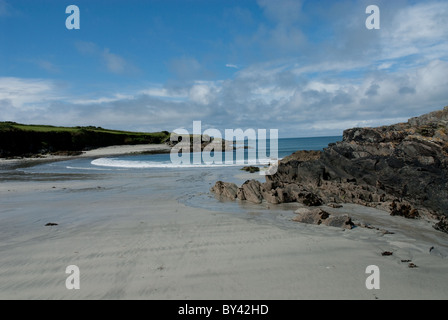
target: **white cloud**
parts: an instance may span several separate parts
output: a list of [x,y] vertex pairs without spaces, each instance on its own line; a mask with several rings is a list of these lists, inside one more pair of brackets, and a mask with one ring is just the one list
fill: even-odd
[[143,89],[138,92],[140,94],[147,95],[153,97],[169,100],[182,102],[187,100],[189,95],[189,92],[187,88],[176,88],[178,89],[171,88],[167,88],[155,85],[155,86],[149,88]]
[[391,68],[394,64],[392,63],[383,62],[385,63],[381,63],[378,67],[378,70],[383,70]]
[[337,83],[326,83],[319,81],[311,81],[306,85],[304,89],[307,90],[313,90],[317,91],[324,92],[334,93],[341,89],[341,85]]
[[74,104],[85,105],[92,105],[103,104],[117,101],[129,99],[133,99],[135,97],[132,95],[128,95],[117,93],[109,97],[88,98],[84,98],[78,99],[79,98],[74,99],[70,99],[70,102]]
[[[267,65],[250,68],[250,72],[238,72],[234,78],[223,81],[196,81],[175,89],[155,85],[148,88],[138,88],[131,92],[84,98],[60,96],[58,86],[52,81],[37,79],[0,78],[0,109],[4,119],[59,125],[94,125],[129,130],[172,130],[179,127],[190,126],[194,120],[202,120],[204,125],[225,128],[278,128],[281,136],[304,136],[342,134],[343,130],[353,126],[382,125],[404,120],[445,106],[448,100],[448,77],[448,61],[437,60],[412,70],[383,73],[373,72],[357,79],[345,79],[338,77],[315,78],[311,81],[295,77],[286,82],[280,76],[286,71],[281,68],[272,68]],[[406,95],[402,88],[413,88]]]
[[448,37],[448,25],[446,21],[448,14],[448,2],[430,2],[420,3],[398,9],[396,15],[392,19],[388,27],[381,30],[380,35],[384,58],[397,58],[415,54],[422,56],[431,54],[433,58],[440,58],[440,54],[446,56],[448,49],[447,41]]
[[206,81],[199,81],[192,86],[189,91],[189,97],[191,102],[201,105],[208,105],[215,99],[217,94],[221,90],[217,87],[217,83]]
[[[60,93],[64,91],[62,87],[57,84],[53,81],[41,79],[26,79],[10,77],[0,77],[0,114],[1,120],[6,120],[30,123],[47,123],[52,124],[58,115],[57,113],[50,113],[49,106],[55,102],[64,101],[65,97]],[[68,118],[68,114],[64,114],[62,109],[57,112]]]
[[11,105],[15,108],[23,110],[27,110],[31,108],[35,108],[44,106],[46,102],[59,99],[61,96],[56,94],[57,90],[57,87],[54,82],[48,80],[38,79],[25,79],[10,77],[0,77],[0,100],[7,100],[11,101]]
[[[327,13],[337,17],[334,22],[336,40],[323,43],[308,43],[309,47],[297,56],[285,54],[303,48],[304,39],[297,18],[303,16],[301,2],[285,0],[280,2],[259,0],[261,7],[271,24],[262,26],[244,39],[255,49],[266,48],[261,62],[251,64],[244,68],[228,63],[225,67],[237,69],[229,79],[210,81],[205,64],[193,57],[184,56],[170,61],[169,68],[175,79],[164,83],[154,83],[124,92],[112,92],[108,95],[91,93],[83,97],[61,97],[55,81],[35,79],[0,78],[0,114],[16,120],[31,119],[35,122],[66,125],[96,125],[121,129],[169,130],[191,126],[193,120],[202,120],[204,126],[215,126],[219,128],[279,128],[281,136],[305,136],[339,134],[345,129],[355,126],[373,126],[395,123],[448,105],[448,46],[448,26],[442,18],[448,16],[447,2],[421,3],[404,7],[396,7],[396,11],[384,12],[382,29],[375,33],[369,33],[363,26],[364,13],[351,20],[344,14]],[[123,74],[132,67],[127,60],[115,53],[89,42],[79,42],[76,47],[81,54],[89,55],[101,61],[109,72]]]

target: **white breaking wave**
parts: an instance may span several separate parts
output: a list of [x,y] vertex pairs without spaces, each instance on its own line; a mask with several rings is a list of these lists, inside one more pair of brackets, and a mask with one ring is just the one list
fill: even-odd
[[271,164],[277,160],[270,159],[257,159],[256,163],[247,163],[247,160],[241,160],[235,161],[230,164],[222,163],[204,164],[180,164],[169,162],[140,161],[136,161],[122,160],[111,158],[100,158],[92,161],[91,164],[97,166],[105,167],[124,168],[179,168],[220,167],[242,166],[247,165],[267,165]]
[[114,169],[98,168],[94,168],[82,167],[78,167],[66,166],[66,169],[77,170],[88,170],[105,171],[111,171]]

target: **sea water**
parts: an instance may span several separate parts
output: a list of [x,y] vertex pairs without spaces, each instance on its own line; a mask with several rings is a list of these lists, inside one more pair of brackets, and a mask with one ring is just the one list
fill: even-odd
[[[211,156],[216,160],[212,163],[201,162],[195,161],[195,157],[193,153],[188,154],[185,163],[180,163],[177,161],[173,162],[170,154],[136,155],[129,155],[125,156],[101,158],[93,160],[90,164],[98,169],[103,168],[125,168],[129,169],[170,168],[174,168],[185,167],[189,168],[224,167],[234,167],[243,166],[251,164],[249,158],[256,161],[252,164],[263,165],[267,165],[278,159],[280,159],[293,153],[298,150],[321,150],[333,142],[340,141],[343,137],[318,137],[314,138],[297,138],[279,139],[276,153],[271,151],[271,144],[268,140],[264,149],[257,141],[257,150],[251,150],[247,141],[245,143],[241,142],[236,144],[237,149],[233,151],[224,152],[217,154],[211,151]],[[252,159],[249,155],[250,151],[254,151],[257,159]],[[180,155],[175,155],[175,157],[180,157]],[[231,158],[231,161],[226,161]]]
[[[241,167],[250,164],[248,160],[248,149],[244,149],[244,159],[237,159],[238,149],[232,152],[234,161],[230,164],[226,164],[226,152],[214,155],[216,159],[222,159],[221,163],[216,164],[196,163],[193,160],[193,153],[189,154],[190,160],[182,164],[172,162],[170,154],[150,154],[126,155],[96,158],[94,159],[85,158],[49,163],[19,170],[29,173],[55,173],[64,174],[81,173],[122,172],[126,172],[147,170],[154,169],[192,169],[226,167]],[[341,136],[333,136],[331,137],[299,138],[287,138],[278,140],[278,151],[276,155],[272,154],[270,148],[271,144],[269,140],[266,143],[266,150],[257,150],[257,165],[265,165],[289,155],[299,150],[322,150],[330,144],[342,140]],[[242,144],[236,144],[241,148]],[[258,157],[261,153],[262,157]]]
[[[252,204],[246,201],[228,201],[224,199],[218,199],[209,189],[218,181],[232,182],[239,186],[249,179],[256,179],[261,182],[265,182],[265,176],[255,173],[251,174],[241,170],[245,163],[201,165],[183,164],[173,164],[170,159],[170,154],[141,154],[94,158],[79,158],[71,160],[46,163],[30,167],[17,169],[19,176],[14,176],[14,179],[25,179],[29,181],[59,181],[66,185],[66,193],[70,190],[71,181],[82,180],[94,180],[98,187],[94,196],[111,197],[118,194],[138,198],[149,194],[158,196],[161,200],[169,198],[191,207],[204,208],[219,212],[237,213],[250,219],[282,219],[284,212],[292,212],[294,208],[289,204],[284,204],[277,206],[274,211],[267,202],[260,205]],[[322,150],[330,144],[341,140],[342,137],[299,138],[278,139],[278,158],[280,159],[293,153],[298,150]],[[268,140],[266,149],[267,158],[259,159],[260,167],[272,160],[270,153]],[[92,197],[91,191],[86,190],[85,197]],[[76,197],[82,198],[82,194],[77,193]]]
[[[0,232],[0,241],[6,242],[10,237],[18,232],[24,235],[35,230],[35,226],[54,221],[70,225],[89,225],[93,223],[106,223],[128,218],[126,208],[112,212],[94,204],[113,203],[118,199],[126,199],[142,205],[139,214],[143,214],[150,222],[153,215],[156,220],[161,218],[151,207],[151,203],[155,205],[176,201],[180,204],[175,210],[182,216],[182,205],[194,208],[206,209],[214,214],[231,214],[240,219],[252,220],[256,223],[271,224],[287,229],[291,228],[305,230],[308,226],[292,222],[294,211],[301,205],[296,203],[271,204],[266,202],[256,204],[246,201],[223,199],[210,192],[210,188],[218,181],[232,182],[240,186],[246,181],[252,179],[264,182],[266,177],[258,174],[242,171],[240,165],[230,166],[169,166],[169,153],[156,155],[141,155],[98,158],[81,158],[65,161],[59,161],[14,169],[0,170],[0,178],[9,188],[10,196],[2,199],[2,221],[13,222],[14,228],[8,227]],[[373,209],[351,204],[344,204],[344,213],[348,213],[355,219],[359,219],[375,226],[412,237],[417,233],[432,245],[445,246],[443,238],[430,229],[425,221],[417,222],[424,232],[415,232],[416,223],[408,220],[392,217],[387,213]],[[342,137],[323,137],[325,138],[279,139],[279,158],[286,156],[298,150],[321,150],[330,143],[338,141]],[[15,183],[26,183],[26,188],[18,196],[14,193]],[[61,202],[71,204],[63,208],[56,206]],[[21,200],[26,195],[28,205],[22,205]],[[107,166],[108,161],[116,161],[113,166]],[[95,165],[96,161],[102,161],[102,165]],[[88,202],[92,207],[82,206]]]

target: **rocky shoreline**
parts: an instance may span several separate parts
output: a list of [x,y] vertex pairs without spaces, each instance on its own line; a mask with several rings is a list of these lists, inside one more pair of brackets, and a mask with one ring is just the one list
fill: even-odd
[[[266,177],[266,182],[262,183],[256,180],[248,180],[240,187],[231,183],[219,181],[211,188],[212,192],[222,197],[258,203],[265,201],[272,204],[298,202],[310,207],[316,207],[326,204],[353,203],[389,211],[391,215],[414,219],[424,218],[441,220],[434,225],[435,229],[448,233],[448,106],[442,110],[433,112],[409,120],[408,122],[374,128],[356,128],[345,130],[342,141],[330,145],[322,151],[298,151],[279,162],[277,173]],[[317,214],[313,210],[309,210],[308,216],[302,219],[306,220]],[[323,219],[310,219],[318,221]]]

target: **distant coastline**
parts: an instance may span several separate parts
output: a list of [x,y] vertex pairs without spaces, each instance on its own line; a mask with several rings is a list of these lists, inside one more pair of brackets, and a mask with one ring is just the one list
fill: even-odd
[[61,161],[69,160],[79,158],[85,158],[108,157],[125,155],[140,154],[163,153],[169,153],[171,149],[168,145],[161,143],[163,144],[152,144],[130,145],[116,145],[85,151],[70,155],[66,154],[65,155],[59,154],[38,154],[27,157],[0,158],[0,167],[19,167],[38,164],[46,162]]
[[48,158],[52,156],[58,157],[83,155],[85,152],[96,149],[114,146],[163,145],[170,135],[169,131],[155,132],[150,133],[122,131],[106,129],[99,127],[90,126],[86,127],[61,127],[45,125],[26,125],[13,122],[0,122],[0,158],[8,159],[21,158]]

